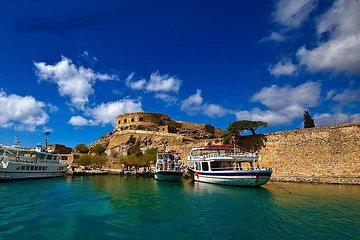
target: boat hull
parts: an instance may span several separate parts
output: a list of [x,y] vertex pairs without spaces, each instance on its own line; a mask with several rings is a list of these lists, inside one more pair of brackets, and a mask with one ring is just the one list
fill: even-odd
[[194,180],[201,182],[217,184],[226,185],[242,186],[251,187],[257,187],[266,184],[270,179],[272,171],[270,170],[251,170],[249,171],[231,171],[211,172],[193,171]]
[[[32,163],[10,162],[4,163],[3,161],[0,165],[0,181],[5,181],[35,179],[51,178],[60,177],[64,176],[67,170],[66,166],[61,164],[48,164],[48,165]],[[21,167],[26,167],[30,170],[20,170]],[[39,170],[45,168],[46,166],[46,170]]]
[[55,172],[37,173],[20,173],[4,172],[0,172],[0,181],[12,181],[19,180],[36,179],[53,178],[60,177],[64,176],[65,172]]
[[155,172],[154,176],[156,180],[161,181],[177,182],[182,181],[183,175],[183,173],[179,171],[159,171]]

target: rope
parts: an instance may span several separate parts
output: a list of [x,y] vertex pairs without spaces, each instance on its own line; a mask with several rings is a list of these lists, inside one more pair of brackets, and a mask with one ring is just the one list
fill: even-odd
[[278,187],[291,194],[293,193],[288,190],[284,188],[277,184],[270,181],[269,183],[273,184]]

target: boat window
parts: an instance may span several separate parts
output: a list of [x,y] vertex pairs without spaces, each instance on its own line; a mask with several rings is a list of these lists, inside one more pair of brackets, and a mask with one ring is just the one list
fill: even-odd
[[208,162],[202,162],[202,171],[208,171],[209,169],[209,167]]
[[31,166],[31,170],[34,170],[34,166]]
[[25,166],[21,166],[21,170],[25,170]]
[[248,162],[242,162],[241,165],[241,169],[244,170],[250,170],[251,168],[251,164]]
[[30,166],[26,166],[26,170],[30,170]]
[[51,160],[53,156],[51,155],[47,155],[46,159],[49,160]]
[[40,154],[39,158],[42,160],[45,159],[46,155],[44,154]]
[[195,168],[196,170],[200,170],[200,163],[198,162],[195,163]]
[[221,162],[219,162],[213,161],[215,162],[210,162],[211,171],[218,171],[222,170],[221,167]]
[[38,170],[38,166],[35,166],[35,170]]
[[4,151],[3,149],[0,149],[0,155],[3,155]]
[[20,170],[20,167],[17,167],[16,170]]
[[35,153],[31,153],[31,154],[30,158],[34,160],[37,158],[37,154]]

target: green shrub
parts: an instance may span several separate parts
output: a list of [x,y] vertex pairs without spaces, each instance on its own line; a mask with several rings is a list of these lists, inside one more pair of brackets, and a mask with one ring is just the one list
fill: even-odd
[[75,148],[78,152],[83,153],[88,153],[88,148],[85,144],[81,143],[80,143],[76,145]]
[[99,144],[95,145],[91,150],[91,153],[96,153],[94,154],[100,155],[105,152],[106,148]]

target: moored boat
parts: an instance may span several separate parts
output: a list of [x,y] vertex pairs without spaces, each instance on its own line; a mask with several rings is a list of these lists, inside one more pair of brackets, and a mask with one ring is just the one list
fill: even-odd
[[246,152],[242,152],[237,148],[230,145],[207,145],[203,147],[195,148],[191,150],[187,160],[188,164],[192,164],[192,167],[189,167],[189,170],[192,174],[195,181],[218,184],[255,187],[260,186],[267,183],[271,177],[272,171],[270,168],[264,168],[260,166],[258,154]]
[[181,160],[180,153],[173,151],[165,152],[167,151],[159,151],[158,150],[157,155],[156,167],[154,176],[156,180],[163,181],[177,182],[182,180],[183,176],[182,168],[182,164]]
[[59,177],[64,176],[67,170],[66,164],[60,162],[60,155],[49,152],[43,149],[41,145],[37,145],[35,149],[30,149],[22,148],[16,145],[12,146],[0,146],[0,181],[22,180],[29,179],[46,178]]

